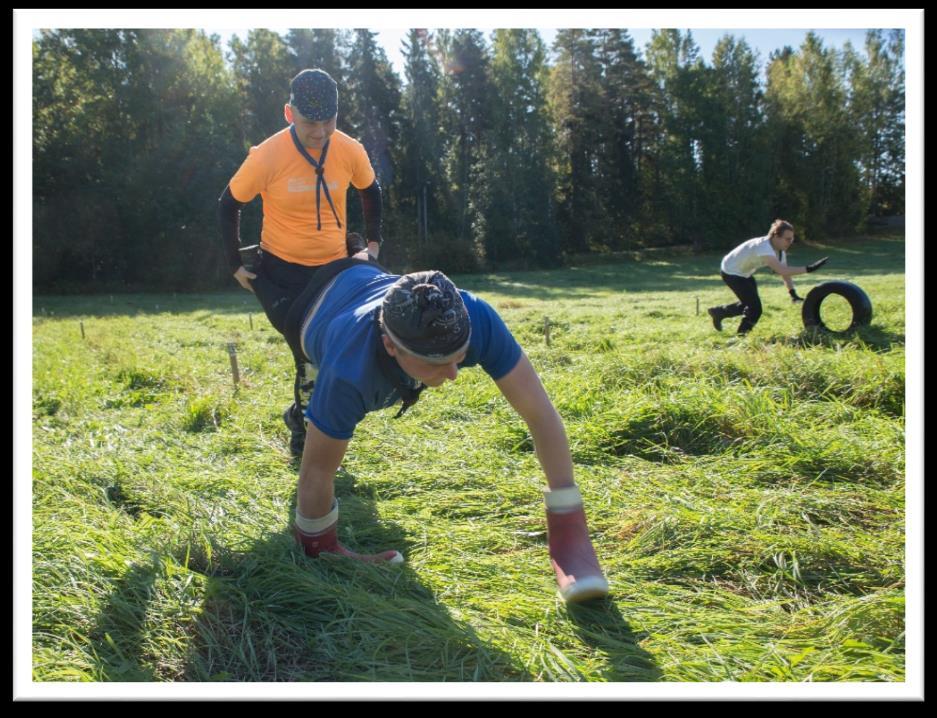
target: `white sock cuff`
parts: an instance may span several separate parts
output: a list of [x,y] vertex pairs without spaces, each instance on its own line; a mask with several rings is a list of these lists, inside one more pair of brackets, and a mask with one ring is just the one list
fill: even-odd
[[320,518],[308,518],[301,515],[297,505],[295,515],[295,526],[302,532],[306,534],[315,534],[323,532],[337,522],[339,512],[337,499],[333,499],[332,510],[326,515]]
[[546,489],[543,491],[547,510],[552,511],[566,511],[578,508],[583,505],[581,494],[577,486],[573,486],[554,490]]

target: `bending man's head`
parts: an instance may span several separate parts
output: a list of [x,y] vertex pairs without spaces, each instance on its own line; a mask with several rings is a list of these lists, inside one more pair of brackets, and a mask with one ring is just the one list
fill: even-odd
[[[454,284],[440,271],[425,271],[402,276],[386,293],[381,308],[381,328],[386,338],[385,344],[407,373],[431,385],[436,385],[421,376],[415,376],[405,364],[408,358],[427,365],[428,373],[435,375],[431,367],[454,368],[464,357],[467,351],[471,334],[470,318],[461,296]],[[446,378],[456,378],[443,372],[441,382]]]

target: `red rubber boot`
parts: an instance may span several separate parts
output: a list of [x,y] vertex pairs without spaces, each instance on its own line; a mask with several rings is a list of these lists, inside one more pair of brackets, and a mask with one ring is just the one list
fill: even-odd
[[337,539],[338,508],[337,501],[333,506],[333,510],[327,516],[314,521],[327,526],[323,529],[312,533],[304,532],[294,524],[294,535],[306,554],[311,557],[317,557],[322,553],[336,554],[351,559],[372,563],[392,563],[397,564],[405,562],[402,554],[394,550],[390,550],[375,554],[359,554],[344,547]]
[[547,513],[548,542],[551,561],[555,572],[560,594],[567,603],[574,603],[607,596],[609,589],[588,534],[582,500],[578,488],[570,487],[551,491],[544,491]]

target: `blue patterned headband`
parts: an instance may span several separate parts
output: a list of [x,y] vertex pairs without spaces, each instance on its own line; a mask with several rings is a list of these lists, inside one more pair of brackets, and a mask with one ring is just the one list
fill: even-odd
[[386,292],[382,305],[381,322],[382,328],[392,341],[414,356],[432,364],[445,364],[452,361],[468,348],[471,332],[470,319],[460,293],[452,282],[440,271],[427,271],[404,275]]

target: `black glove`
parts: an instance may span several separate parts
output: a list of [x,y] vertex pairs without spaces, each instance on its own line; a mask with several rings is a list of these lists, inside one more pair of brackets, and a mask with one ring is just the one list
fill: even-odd
[[815,271],[827,263],[829,257],[825,257],[817,261],[806,266],[806,272],[809,273]]
[[803,298],[802,298],[797,294],[796,289],[793,288],[789,290],[789,294],[793,303],[803,302]]
[[355,232],[348,232],[346,236],[346,249],[348,256],[353,256],[359,252],[367,249],[368,245],[364,238],[359,234]]

